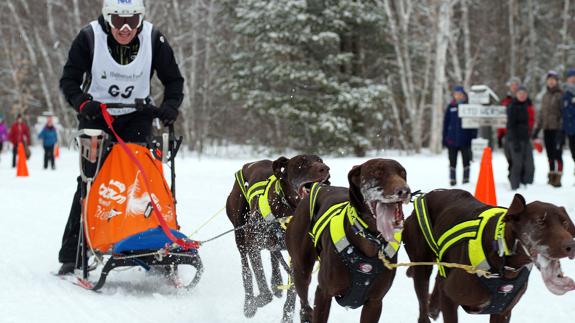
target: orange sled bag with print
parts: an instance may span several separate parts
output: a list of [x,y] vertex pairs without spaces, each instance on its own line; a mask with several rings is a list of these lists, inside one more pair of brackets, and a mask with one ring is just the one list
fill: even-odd
[[[151,200],[153,199],[164,219],[170,229],[177,229],[176,217],[174,203],[169,187],[163,176],[161,163],[155,159],[147,148],[136,144],[126,144],[139,160],[149,182],[147,186],[144,180],[144,176],[120,145],[115,145],[105,161],[97,177],[91,187],[85,207],[86,211],[86,224],[85,229],[88,241],[92,249],[104,253],[109,252],[113,245],[125,238],[159,226],[159,222],[153,211]],[[150,192],[146,191],[149,186]]]

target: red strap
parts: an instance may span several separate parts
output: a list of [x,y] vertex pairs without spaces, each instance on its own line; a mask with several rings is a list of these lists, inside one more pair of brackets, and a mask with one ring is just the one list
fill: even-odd
[[90,100],[85,100],[84,103],[83,101],[79,107],[78,112],[81,112],[85,106]]
[[105,121],[108,127],[114,135],[118,142],[122,148],[134,163],[140,171],[144,179],[144,181],[150,201],[157,219],[158,220],[163,231],[171,241],[177,244],[185,250],[199,248],[199,242],[191,240],[187,241],[183,239],[175,237],[168,226],[163,216],[159,210],[158,206],[152,198],[150,193],[151,189],[149,185],[149,181],[141,163],[123,140],[115,131],[112,125],[114,118],[108,113],[106,105],[102,103],[100,106]]

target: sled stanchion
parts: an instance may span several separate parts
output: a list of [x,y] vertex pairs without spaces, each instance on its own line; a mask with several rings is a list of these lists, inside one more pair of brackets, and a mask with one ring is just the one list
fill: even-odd
[[174,202],[174,204],[177,204],[176,191],[176,185],[175,181],[176,177],[175,170],[175,153],[176,155],[175,148],[176,148],[174,144],[175,140],[174,124],[170,124],[168,127],[169,131],[169,137],[168,135],[169,140],[168,147],[170,153],[170,157],[171,179],[171,191]]

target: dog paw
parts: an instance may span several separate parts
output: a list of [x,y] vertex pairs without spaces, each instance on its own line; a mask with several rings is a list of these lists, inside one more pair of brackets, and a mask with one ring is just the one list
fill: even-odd
[[250,299],[246,299],[244,305],[244,316],[247,318],[251,318],[255,316],[257,309],[257,307],[253,298],[248,298]]
[[280,322],[285,323],[293,323],[293,314],[291,313],[284,313],[283,318],[282,316],[282,321]]
[[283,291],[279,288],[280,284],[277,285],[273,286],[272,285],[273,295],[277,298],[281,298],[283,295]]
[[420,318],[418,319],[418,323],[431,323],[431,322],[428,317],[423,317],[425,318]]
[[[439,316],[440,310],[437,308],[430,307],[428,314],[429,317],[435,321]],[[429,320],[428,321],[429,323]]]
[[272,302],[273,298],[271,292],[266,292],[268,293],[263,293],[259,295],[255,298],[255,305],[258,307],[262,307]]

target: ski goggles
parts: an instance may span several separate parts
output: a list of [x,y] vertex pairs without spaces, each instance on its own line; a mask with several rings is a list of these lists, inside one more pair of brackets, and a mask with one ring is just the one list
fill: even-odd
[[108,21],[111,27],[121,30],[127,26],[131,30],[139,28],[142,22],[142,15],[138,14],[126,16],[127,15],[111,14],[110,13]]

